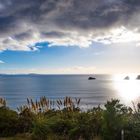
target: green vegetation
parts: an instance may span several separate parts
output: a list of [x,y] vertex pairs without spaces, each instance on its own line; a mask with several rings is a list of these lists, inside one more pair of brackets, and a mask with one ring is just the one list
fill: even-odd
[[74,99],[67,97],[62,100],[59,99],[54,101],[50,100],[45,97],[41,97],[39,101],[34,101],[31,99],[27,99],[27,104],[23,106],[19,107],[17,112],[12,110],[7,107],[5,99],[0,98],[0,140],[24,140],[22,139],[31,140],[121,140],[123,131],[124,133],[124,140],[140,140],[140,103],[132,108],[126,106],[122,104],[120,104],[119,100],[115,100],[108,101],[103,107],[99,106],[83,112],[80,108],[80,99]]

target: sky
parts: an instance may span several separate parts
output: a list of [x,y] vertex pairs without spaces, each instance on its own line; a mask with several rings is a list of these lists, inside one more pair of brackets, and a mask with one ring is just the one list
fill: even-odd
[[0,73],[20,74],[27,73],[52,74],[92,74],[96,73],[103,74],[128,73],[140,73],[140,4],[140,0],[0,0]]

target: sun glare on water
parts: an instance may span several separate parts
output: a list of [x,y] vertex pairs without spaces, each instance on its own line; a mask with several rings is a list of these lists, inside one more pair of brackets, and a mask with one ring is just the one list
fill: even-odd
[[124,80],[124,77],[127,75],[123,76],[125,75],[116,75],[114,78],[114,85],[116,91],[117,89],[118,95],[118,96],[122,98],[122,100],[127,101],[125,102],[135,101],[139,99],[140,95],[140,80],[136,80],[136,75],[132,74],[130,75],[128,75],[130,79],[128,80]]

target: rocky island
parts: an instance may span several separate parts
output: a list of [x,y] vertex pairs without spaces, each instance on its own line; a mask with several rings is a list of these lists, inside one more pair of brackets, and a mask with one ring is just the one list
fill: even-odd
[[97,78],[93,77],[89,77],[88,80],[95,80]]
[[131,77],[127,76],[123,79],[125,80],[129,80],[130,78]]
[[139,80],[140,80],[140,75],[138,75],[136,79]]

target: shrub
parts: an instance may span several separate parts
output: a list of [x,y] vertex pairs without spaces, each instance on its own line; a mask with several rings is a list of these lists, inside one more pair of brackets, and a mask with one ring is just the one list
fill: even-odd
[[19,113],[19,117],[18,128],[21,134],[22,133],[30,132],[31,129],[33,124],[32,123],[34,119],[35,115],[36,114],[33,114],[30,110],[26,108],[27,109],[21,110],[23,111]]
[[5,107],[1,107],[0,110],[0,136],[11,136],[19,132],[18,127],[18,116],[17,112],[9,109],[10,108]]
[[33,102],[33,100],[28,101],[28,105],[23,106],[18,109],[18,113],[6,107],[6,102],[2,98],[0,101],[1,105],[0,110],[0,137],[15,136],[11,139],[18,139],[19,136],[24,139],[29,139],[31,138],[35,140],[94,140],[92,139],[99,140],[121,140],[121,130],[124,130],[124,139],[131,140],[140,140],[140,104],[132,110],[132,109],[120,104],[119,100],[115,100],[107,101],[104,108],[102,108],[99,106],[87,111],[83,112],[79,110],[79,104],[80,100],[76,100],[76,107],[74,104],[75,102],[70,98],[66,97],[62,103],[62,100],[58,100],[58,110],[54,108],[53,109],[49,108],[48,103],[53,103],[45,98],[41,98],[40,102]]
[[108,101],[105,105],[105,109],[103,113],[103,117],[102,132],[103,138],[106,140],[116,140],[121,139],[121,130],[124,129],[124,128],[126,124],[128,119],[127,118],[128,115],[127,114],[128,111],[126,107],[118,102],[120,101],[118,100],[110,100],[112,101]]
[[93,137],[94,133],[93,135],[93,129],[91,129],[91,123],[89,117],[90,119],[90,115],[87,113],[81,113],[77,116],[79,117],[75,120],[77,121],[75,126],[72,130],[71,128],[70,134],[70,138],[73,140],[76,140],[81,138],[85,140],[89,140],[93,139],[94,135]]
[[32,134],[32,138],[35,140],[46,140],[48,136],[48,133],[50,133],[50,130],[47,124],[47,122],[45,118],[41,116],[42,117],[37,117],[33,122]]
[[126,126],[124,130],[124,135],[125,139],[130,140],[139,140],[140,138],[140,120],[137,120],[137,118],[132,117],[131,121],[130,119]]
[[66,120],[59,118],[54,117],[48,120],[48,125],[51,130],[54,134],[60,135],[67,136],[69,132],[74,126],[72,125],[74,125],[72,121],[67,119]]

